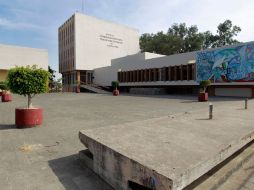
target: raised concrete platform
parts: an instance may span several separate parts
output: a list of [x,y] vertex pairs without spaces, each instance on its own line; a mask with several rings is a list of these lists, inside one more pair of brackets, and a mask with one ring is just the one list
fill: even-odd
[[227,107],[215,109],[215,116],[213,120],[207,120],[207,110],[202,110],[195,112],[149,120],[118,125],[105,128],[100,128],[80,131],[79,136],[82,143],[87,147],[89,151],[81,152],[82,157],[86,157],[85,161],[93,170],[113,187],[118,190],[124,190],[129,189],[131,185],[134,189],[140,185],[148,189],[165,190],[177,190],[185,187],[223,161],[252,140],[254,135],[253,116],[253,111],[249,110],[244,110],[238,107],[227,105]]

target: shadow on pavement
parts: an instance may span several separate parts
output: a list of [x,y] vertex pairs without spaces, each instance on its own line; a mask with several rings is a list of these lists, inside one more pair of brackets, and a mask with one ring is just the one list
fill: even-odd
[[[120,95],[124,96],[135,97],[141,97],[159,99],[175,99],[182,100],[181,103],[191,103],[198,102],[198,95],[193,95],[175,94],[171,94],[157,95],[153,95],[135,94],[123,93]],[[239,97],[225,97],[213,96],[209,96],[209,101],[215,102],[234,101],[245,100],[245,98]],[[250,101],[253,98],[249,98]]]
[[93,172],[89,169],[82,166],[80,162],[77,154],[73,155],[72,155],[48,161],[50,167],[55,174],[58,178],[61,183],[62,183],[66,190],[83,190],[81,189],[90,190],[113,190],[112,188]]
[[0,124],[0,130],[7,130],[12,129],[16,129],[16,126],[14,125],[4,125]]

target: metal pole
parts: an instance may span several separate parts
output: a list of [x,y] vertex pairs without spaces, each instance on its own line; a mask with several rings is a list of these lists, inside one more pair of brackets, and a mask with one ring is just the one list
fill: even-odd
[[248,109],[248,98],[246,98],[245,101],[245,109]]
[[211,103],[209,103],[209,119],[211,120],[213,117],[213,104]]

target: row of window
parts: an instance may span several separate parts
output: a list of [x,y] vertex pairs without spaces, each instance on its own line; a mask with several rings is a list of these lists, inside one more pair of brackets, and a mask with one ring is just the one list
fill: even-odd
[[66,73],[64,74],[63,74],[62,78],[64,86],[65,85],[72,85],[76,84],[77,76],[77,74],[75,73],[67,73],[69,74]]
[[68,59],[71,57],[71,59],[74,55],[74,51],[75,51],[73,46],[71,47],[65,51],[60,52],[59,57],[59,59],[60,61]]
[[61,73],[62,72],[70,71],[74,70],[74,59],[70,59],[70,60],[61,61],[59,65],[59,69]]
[[74,56],[75,52],[74,45],[74,17],[72,17],[62,25],[59,30],[59,60],[60,66],[59,64],[60,72],[64,72],[72,70],[74,70]]
[[74,17],[72,17],[66,21],[59,29],[59,40],[62,41],[63,41],[69,37],[74,33]]
[[74,33],[70,35],[72,36],[67,36],[66,38],[60,39],[59,40],[59,47],[63,48],[61,49],[66,49],[67,48],[74,43],[74,34]]
[[189,65],[184,65],[172,66],[160,68],[152,68],[140,70],[124,71],[118,72],[118,81],[122,83],[135,82],[145,82],[166,81],[174,81],[191,80],[195,80],[195,65],[193,64],[187,64]]

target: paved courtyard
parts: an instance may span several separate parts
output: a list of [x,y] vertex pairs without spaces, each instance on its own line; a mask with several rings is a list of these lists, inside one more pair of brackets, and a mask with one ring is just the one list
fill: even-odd
[[[87,129],[103,127],[134,121],[138,121],[165,116],[173,116],[179,114],[186,114],[198,110],[204,110],[204,118],[208,113],[208,103],[200,103],[196,101],[196,97],[184,96],[131,96],[123,95],[118,97],[114,97],[110,95],[58,93],[60,94],[47,94],[35,96],[33,104],[44,108],[44,122],[42,126],[30,129],[16,129],[14,125],[14,115],[15,107],[21,107],[26,105],[26,98],[15,95],[12,103],[0,103],[0,150],[1,154],[0,161],[0,189],[9,190],[52,189],[56,190],[60,189],[75,190],[81,189],[90,190],[111,190],[111,188],[92,172],[88,169],[80,166],[77,153],[85,148],[78,139],[78,132],[83,129]],[[233,104],[241,109],[244,105],[242,99],[212,98],[211,100],[215,106],[215,110],[221,106],[228,106]]]

